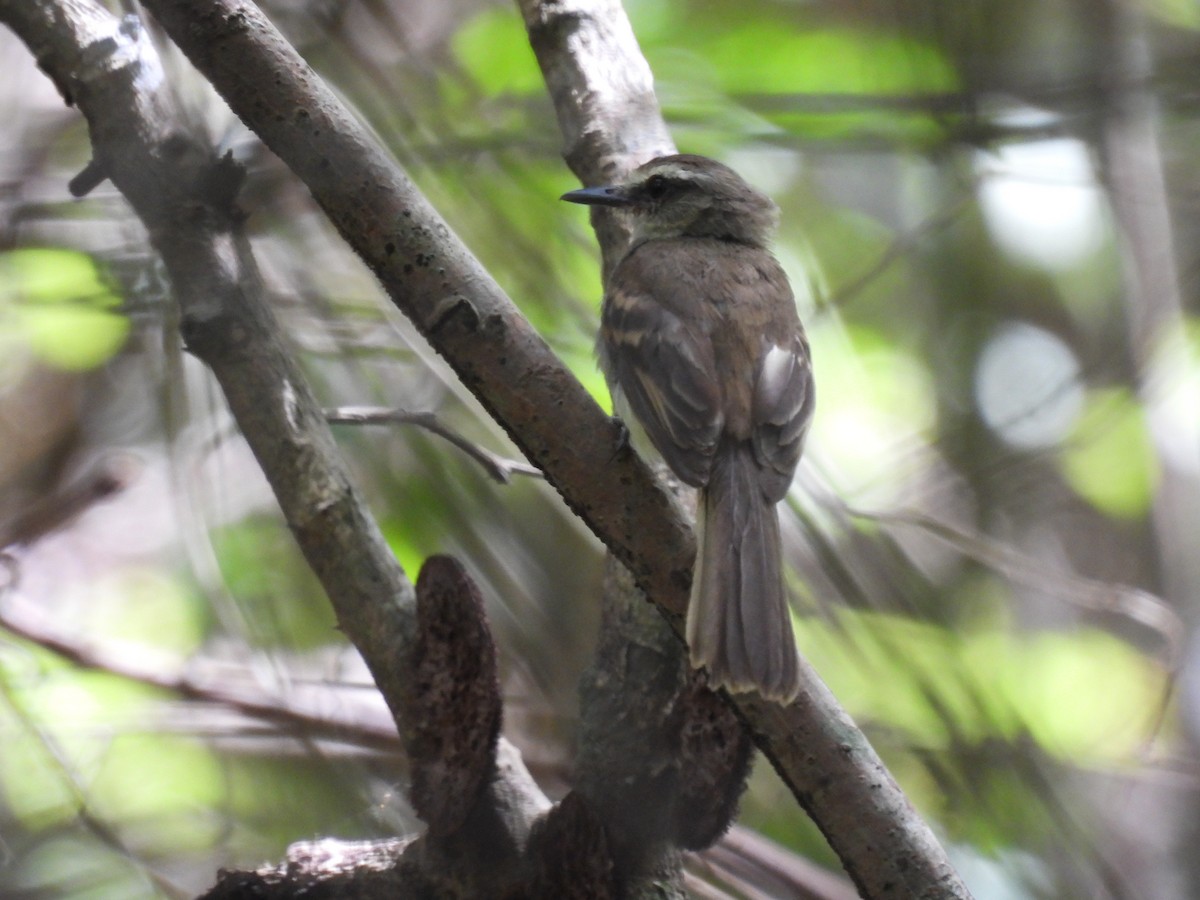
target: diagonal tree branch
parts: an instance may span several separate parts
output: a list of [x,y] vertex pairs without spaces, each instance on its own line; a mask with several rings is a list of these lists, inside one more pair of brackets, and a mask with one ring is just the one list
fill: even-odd
[[[188,0],[146,0],[145,5],[233,109],[304,181],[336,227],[380,279],[395,303],[406,313],[560,493],[634,575],[639,584],[679,628],[691,577],[694,541],[679,504],[658,485],[649,469],[630,453],[615,455],[619,433],[395,164],[253,5],[245,0],[214,0],[199,7]],[[931,831],[916,814],[867,741],[811,669],[807,689],[788,709],[747,696],[735,700],[767,756],[824,833],[865,896],[968,897]],[[641,58],[616,0],[573,0],[539,4],[531,1],[521,6],[544,71],[563,65],[562,90],[569,91],[574,67],[583,83],[603,84],[607,76],[625,84],[621,90],[578,93],[581,114],[563,122],[573,127],[566,142],[578,171],[584,158],[614,169],[670,148],[663,130],[632,131],[636,145],[616,141],[622,116],[636,109],[636,122],[655,122],[657,108],[646,79],[625,80],[629,62]],[[622,110],[612,98],[637,99]],[[569,98],[558,98],[557,107],[570,108]]]
[[219,0],[198,4],[184,0],[155,0],[144,4],[231,107],[304,182],[337,229],[380,280],[394,303],[408,316],[571,507],[632,570],[642,586],[678,616],[685,610],[694,548],[692,536],[673,499],[659,487],[650,469],[632,453],[618,453],[623,431],[610,420],[397,165],[253,4],[244,0]]
[[116,20],[93,0],[68,0],[43,4],[0,0],[0,17],[28,44],[68,101],[78,106],[88,122],[94,156],[88,171],[104,173],[130,201],[169,272],[182,313],[182,328],[188,348],[212,368],[311,565],[333,600],[340,624],[359,648],[384,692],[401,681],[404,663],[396,649],[406,647],[412,628],[412,589],[353,485],[320,409],[290,353],[261,290],[257,269],[233,201],[239,176],[235,165],[215,159],[207,145],[183,126],[153,50],[135,19]]
[[[388,705],[407,749],[430,747],[428,717],[413,713],[430,678],[420,679],[421,653],[430,653],[412,588],[351,480],[317,401],[285,343],[265,295],[235,199],[241,170],[227,159],[217,160],[206,142],[185,127],[155,53],[136,19],[117,20],[93,0],[32,4],[19,0],[0,0],[0,18],[29,46],[68,102],[78,105],[87,120],[94,154],[85,178],[72,182],[82,190],[108,177],[126,197],[143,223],[169,274],[181,312],[181,327],[188,349],[204,361],[217,377],[231,410],[272,487],[291,530],[330,599],[340,625],[362,655]],[[533,820],[548,805],[510,746],[497,744],[499,694],[472,733],[483,750],[470,775],[459,777],[459,806],[438,815],[444,832],[455,832],[465,819],[488,836],[489,845],[515,848],[503,861],[512,868]],[[403,878],[461,877],[464,868],[447,865],[440,855],[456,835],[414,842],[412,855],[400,844],[391,849],[404,855]],[[472,626],[477,648],[485,630],[476,596],[460,618]],[[483,692],[493,689],[494,674],[482,667]],[[437,769],[427,752],[409,761]],[[476,652],[463,668],[471,670],[483,654]]]
[[[802,664],[804,688],[798,700],[786,709],[752,694],[732,699],[755,733],[757,742],[822,831],[865,897],[895,896],[967,897],[968,891],[949,864],[935,836],[912,807],[867,740],[810,666]],[[619,0],[517,0],[558,114],[565,157],[584,184],[604,183],[658,153],[673,150],[654,99],[649,74]],[[603,251],[607,273],[625,238],[596,216],[597,232]]]
[[[146,4],[241,117],[302,177],[336,225],[381,279],[393,297],[567,500],[631,570],[644,590],[677,621],[686,601],[694,544],[679,507],[635,456],[613,453],[619,434],[410,183],[250,3],[219,0],[199,7],[183,0],[150,0]],[[256,292],[257,276],[232,205],[237,175],[181,133],[161,130],[174,119],[161,95],[134,94],[127,102],[138,114],[129,122],[121,116],[89,115],[99,168],[131,198],[180,289],[189,346],[213,366],[307,556],[333,598],[340,620],[369,663],[387,698],[411,649],[411,591],[345,475],[310,392],[274,335],[274,321]],[[863,737],[812,673],[809,690],[787,710],[746,697],[737,701],[763,748],[829,838],[865,896],[966,896],[928,829],[915,816]],[[78,14],[96,28],[77,43],[93,50],[91,58],[62,60],[40,33],[26,39],[67,97],[86,109],[94,82],[78,77],[96,57],[108,59],[113,46],[136,55],[136,26],[114,29],[89,2],[68,0],[54,7],[0,0],[0,14],[21,31],[62,25],[57,10]],[[623,18],[614,2],[525,5],[538,55],[566,55],[580,24]],[[615,95],[642,97],[643,122],[657,118],[648,82]],[[613,32],[611,46],[636,56],[627,24]],[[338,534],[351,550],[345,556],[330,555],[327,534]],[[607,155],[620,168],[637,161],[637,148]],[[641,145],[647,156],[668,149],[658,135]],[[177,179],[178,165],[191,166],[191,178]],[[596,158],[597,144],[573,160]],[[612,125],[621,112],[604,104]],[[177,164],[164,176],[163,159]]]

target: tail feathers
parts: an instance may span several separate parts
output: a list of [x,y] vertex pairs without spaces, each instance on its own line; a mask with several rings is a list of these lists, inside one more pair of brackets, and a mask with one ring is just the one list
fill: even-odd
[[692,665],[708,669],[710,683],[737,692],[756,691],[773,700],[790,701],[799,689],[798,660],[782,575],[779,522],[775,504],[765,497],[759,485],[758,468],[749,445],[727,446],[717,459],[708,484],[702,492],[697,517],[697,557],[687,623],[687,632]]

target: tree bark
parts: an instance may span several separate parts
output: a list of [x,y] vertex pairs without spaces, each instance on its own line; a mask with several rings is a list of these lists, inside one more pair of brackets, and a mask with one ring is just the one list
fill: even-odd
[[[607,545],[679,632],[690,583],[694,543],[683,508],[634,454],[621,451],[620,428],[606,417],[409,181],[253,5],[243,0],[146,0],[145,5],[245,122],[301,177],[344,237],[373,269],[391,296],[562,495]],[[134,90],[136,66],[157,65],[129,19],[119,27],[88,0],[41,4],[0,0],[0,17],[21,34],[70,102],[78,102],[90,124],[97,160],[74,184],[81,192],[102,177],[112,178],[142,217],[179,293],[188,347],[213,367],[307,557],[328,591],[344,629],[360,649],[405,734],[398,700],[415,641],[411,586],[392,558],[339,460],[326,426],[259,293],[257,275],[233,202],[239,175],[177,126],[168,97]],[[750,696],[729,698],[798,800],[810,812],[865,897],[968,897],[928,827],[917,816],[867,742],[812,670],[807,669],[807,687],[786,709]],[[522,4],[533,43],[556,98],[573,167],[589,182],[593,173],[614,174],[670,148],[642,63],[631,80],[619,60],[641,59],[619,6],[609,0]],[[593,87],[572,117],[568,95],[572,67]],[[611,261],[621,236],[606,226],[600,235]],[[528,811],[539,805],[518,776],[502,782],[529,798]],[[605,38],[601,46],[577,39],[587,27]],[[604,93],[599,86],[619,82],[620,89]],[[587,828],[586,814],[570,818]]]

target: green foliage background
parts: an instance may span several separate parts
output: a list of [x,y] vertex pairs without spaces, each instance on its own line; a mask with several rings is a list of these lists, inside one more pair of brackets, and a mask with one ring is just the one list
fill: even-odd
[[[1197,825],[1192,687],[1167,696],[1196,613],[1200,380],[1196,285],[1195,102],[1200,20],[1190,3],[1143,3],[1132,32],[1111,26],[1112,6],[1062,0],[989,4],[632,0],[626,4],[680,150],[721,157],[771,194],[784,210],[778,245],[813,343],[820,409],[785,530],[801,647],[869,734],[921,811],[931,817],[978,898],[1200,896],[1189,839]],[[282,858],[287,843],[317,835],[359,838],[418,827],[404,799],[385,714],[286,531],[211,382],[179,346],[168,294],[139,227],[107,184],[84,202],[68,202],[65,184],[86,159],[86,134],[15,39],[0,35],[1,100],[9,121],[0,144],[0,404],[0,522],[13,562],[0,607],[36,631],[0,630],[0,896],[185,896],[210,884],[218,868]],[[576,185],[560,158],[557,127],[515,8],[472,0],[433,4],[364,1],[267,7],[387,145],[585,385],[608,404],[591,352],[601,290],[594,242],[583,214],[555,199]],[[548,487],[527,477],[499,486],[459,451],[417,428],[337,428],[343,449],[407,572],[435,551],[458,554],[482,583],[503,658],[506,729],[551,794],[569,783],[577,682],[594,640],[602,550]],[[516,453],[424,342],[394,313],[294,180],[175,59],[168,73],[199,97],[214,139],[249,167],[243,202],[275,303],[325,404],[385,404],[432,411],[466,438],[510,457]],[[1179,294],[1147,335],[1132,327],[1146,311],[1112,141],[1120,139],[1120,89],[1153,126],[1148,168],[1161,169],[1165,193],[1138,198],[1175,229],[1160,258]],[[22,514],[120,452],[140,461],[132,486],[46,536],[21,532]],[[742,823],[828,866],[837,862],[764,765],[744,799]],[[341,735],[266,724],[222,703],[187,700],[179,685],[188,679],[290,703],[349,722]],[[1113,86],[1115,48],[1136,39],[1153,63],[1143,84]],[[86,666],[46,644],[51,636],[81,649]]]

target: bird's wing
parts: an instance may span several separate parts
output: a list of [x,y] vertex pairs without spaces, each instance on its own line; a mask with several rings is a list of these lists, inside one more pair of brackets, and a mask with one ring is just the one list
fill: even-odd
[[711,463],[724,424],[712,345],[705,335],[698,333],[649,295],[618,285],[610,291],[602,313],[601,354],[610,382],[620,389],[635,416],[676,476],[689,485],[700,487],[708,481]]
[[753,447],[756,460],[763,471],[761,482],[764,492],[770,500],[777,502],[786,495],[803,450],[805,438],[813,415],[814,399],[811,359],[807,343],[802,333],[796,330],[780,343],[765,342],[753,391]]

